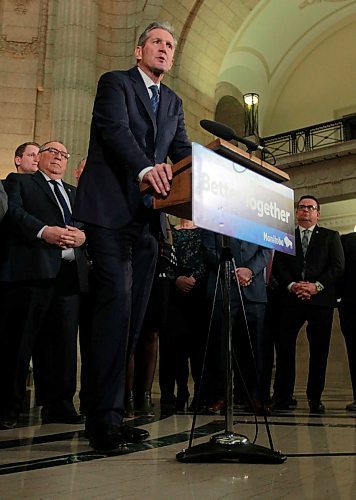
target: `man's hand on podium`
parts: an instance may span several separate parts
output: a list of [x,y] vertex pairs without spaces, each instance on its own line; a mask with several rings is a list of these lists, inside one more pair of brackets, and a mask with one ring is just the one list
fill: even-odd
[[170,182],[172,179],[172,172],[171,165],[166,163],[156,164],[156,165],[144,175],[142,181],[150,184],[157,193],[163,196],[167,196],[170,190]]

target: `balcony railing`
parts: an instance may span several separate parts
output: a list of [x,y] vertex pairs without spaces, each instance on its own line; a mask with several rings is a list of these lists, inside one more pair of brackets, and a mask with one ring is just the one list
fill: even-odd
[[320,124],[266,137],[261,139],[261,144],[267,148],[276,158],[292,155],[334,145],[346,141],[356,138],[356,115],[350,115],[340,119],[322,123]]

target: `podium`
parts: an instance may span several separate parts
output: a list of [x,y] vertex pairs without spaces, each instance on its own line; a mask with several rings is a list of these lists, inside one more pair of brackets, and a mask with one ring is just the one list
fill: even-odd
[[[140,187],[141,191],[153,194],[153,208],[181,218],[191,219],[192,215],[192,158],[190,155],[172,166],[173,179],[170,193],[164,198],[156,193],[152,193],[152,189],[149,184],[142,183]],[[288,181],[290,179],[288,174],[277,168],[222,139],[217,139],[205,146],[223,157],[239,163],[251,170],[279,183]]]
[[[219,276],[222,289],[223,305],[223,334],[226,339],[226,402],[225,432],[212,436],[210,441],[192,447],[193,433],[196,415],[194,415],[190,440],[188,448],[177,454],[176,459],[181,462],[191,463],[198,462],[229,462],[233,461],[248,463],[270,463],[281,464],[286,460],[286,456],[275,450],[270,437],[270,449],[250,442],[247,437],[234,432],[233,427],[232,341],[232,327],[230,307],[231,278],[233,270],[232,264],[233,260],[229,244],[229,237],[223,236],[223,248],[219,269]],[[173,177],[170,194],[164,198],[159,195],[153,194],[153,208],[183,218],[192,219],[192,157],[187,157],[172,167]],[[244,169],[253,171],[277,183],[281,183],[289,180],[289,176],[277,168],[221,139],[217,139],[206,147],[221,156],[236,163]],[[141,186],[141,190],[152,193],[152,189],[148,186]],[[268,424],[265,416],[266,428],[269,433]],[[220,266],[224,267],[220,275]]]

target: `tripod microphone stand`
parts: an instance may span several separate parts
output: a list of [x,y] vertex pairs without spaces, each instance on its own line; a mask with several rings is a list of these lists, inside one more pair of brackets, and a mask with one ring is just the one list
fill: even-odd
[[208,442],[189,447],[180,452],[176,455],[176,459],[181,462],[187,463],[226,462],[232,461],[248,463],[273,463],[278,464],[282,463],[286,460],[286,456],[275,450],[251,443],[247,437],[243,435],[235,433],[233,429],[233,380],[232,357],[232,332],[231,309],[230,299],[231,293],[231,278],[233,270],[232,265],[233,259],[230,246],[230,238],[226,236],[222,236],[222,247],[218,277],[221,283],[222,292],[223,314],[223,334],[225,338],[226,364],[226,404],[225,429],[222,433],[212,436]]

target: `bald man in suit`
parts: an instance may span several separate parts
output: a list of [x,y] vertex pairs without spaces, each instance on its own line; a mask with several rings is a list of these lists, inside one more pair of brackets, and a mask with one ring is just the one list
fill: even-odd
[[[41,146],[39,157],[39,170],[32,174],[10,174],[6,181],[9,207],[7,217],[7,243],[4,257],[0,266],[0,280],[7,285],[6,303],[3,307],[0,319],[1,338],[2,342],[0,369],[1,408],[2,412],[0,424],[2,428],[11,428],[16,424],[24,396],[29,363],[35,344],[40,342],[45,351],[47,371],[43,375],[43,384],[46,388],[43,404],[42,415],[43,422],[81,423],[82,419],[75,410],[73,400],[76,389],[76,360],[79,299],[79,291],[87,289],[87,265],[84,252],[85,233],[70,220],[76,188],[62,181],[69,156],[66,147],[60,141],[52,141]],[[13,322],[15,316],[19,321]]]

